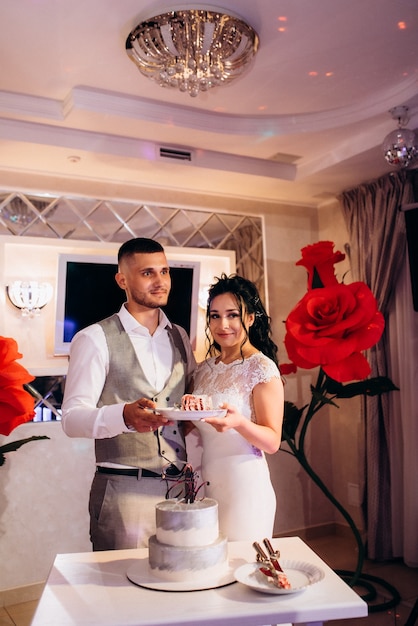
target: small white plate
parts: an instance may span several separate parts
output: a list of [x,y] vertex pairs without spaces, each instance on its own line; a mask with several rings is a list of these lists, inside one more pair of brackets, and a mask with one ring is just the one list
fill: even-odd
[[158,407],[154,409],[154,413],[163,415],[166,418],[178,421],[179,420],[199,420],[204,418],[217,417],[221,418],[225,416],[227,412],[226,409],[215,409],[203,411],[196,411],[176,409],[175,407],[159,408]]
[[238,568],[235,573],[236,579],[245,585],[259,592],[270,594],[289,594],[299,592],[316,583],[323,579],[325,575],[323,571],[315,565],[305,562],[288,560],[282,559],[280,564],[291,585],[290,589],[279,588],[274,586],[263,573],[259,571],[260,563],[248,563]]
[[133,583],[139,586],[154,590],[167,591],[177,591],[181,592],[190,591],[195,591],[218,588],[224,586],[229,585],[236,582],[235,572],[239,561],[231,561],[225,574],[213,580],[209,579],[204,581],[173,582],[161,580],[150,571],[149,566],[148,557],[137,561],[128,569],[127,574],[128,579]]

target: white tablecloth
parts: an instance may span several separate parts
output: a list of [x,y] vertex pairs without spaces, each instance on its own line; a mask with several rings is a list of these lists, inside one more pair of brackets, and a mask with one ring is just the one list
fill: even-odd
[[[322,580],[297,593],[284,595],[271,595],[258,592],[239,582],[211,590],[180,592],[150,590],[134,584],[127,577],[127,570],[139,559],[147,559],[148,551],[143,549],[57,555],[31,626],[187,626],[257,626],[265,624],[284,624],[289,623],[316,626],[328,620],[367,616],[367,604],[298,537],[274,539],[272,544],[281,551],[281,559],[291,559],[311,563],[322,569],[325,575]],[[237,564],[255,561],[255,552],[251,544],[246,542],[231,542],[229,546],[230,559]]]

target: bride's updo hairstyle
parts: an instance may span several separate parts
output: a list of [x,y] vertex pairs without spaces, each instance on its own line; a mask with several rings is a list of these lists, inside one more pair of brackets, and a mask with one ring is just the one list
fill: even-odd
[[[252,345],[258,350],[274,361],[278,366],[278,360],[277,355],[278,349],[271,337],[271,319],[268,315],[260,298],[257,288],[253,282],[236,274],[228,276],[223,273],[220,278],[215,278],[216,282],[210,286],[209,291],[206,313],[206,336],[209,342],[209,346],[207,354],[212,356],[220,351],[220,346],[214,341],[209,332],[210,312],[211,304],[214,298],[222,294],[231,293],[236,299],[241,320],[244,329],[247,337]],[[244,322],[244,314],[254,314],[254,321],[252,325],[247,327]]]

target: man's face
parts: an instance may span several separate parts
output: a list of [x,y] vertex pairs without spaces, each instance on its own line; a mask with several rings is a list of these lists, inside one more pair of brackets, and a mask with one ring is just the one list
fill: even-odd
[[157,252],[155,253],[137,253],[121,260],[116,280],[119,286],[126,291],[128,304],[138,305],[138,307],[151,309],[166,306],[171,286],[170,272],[166,257],[163,252]]

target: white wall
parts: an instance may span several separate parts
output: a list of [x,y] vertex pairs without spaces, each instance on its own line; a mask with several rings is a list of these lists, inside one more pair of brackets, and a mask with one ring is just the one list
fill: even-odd
[[60,422],[26,423],[15,429],[5,441],[13,441],[36,435],[46,435],[51,439],[31,442],[14,452],[6,455],[6,462],[0,469],[1,514],[0,519],[0,589],[9,589],[44,581],[57,553],[90,551],[87,505],[89,489],[95,467],[93,441],[82,439],[70,439],[63,433]]

